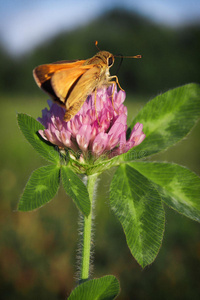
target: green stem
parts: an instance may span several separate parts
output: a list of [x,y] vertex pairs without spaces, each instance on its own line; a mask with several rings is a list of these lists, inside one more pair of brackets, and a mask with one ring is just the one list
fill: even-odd
[[92,220],[92,215],[93,197],[94,189],[96,181],[98,174],[94,174],[89,176],[88,177],[87,187],[90,199],[91,205],[91,211],[88,217],[84,216],[83,226],[82,249],[81,268],[80,280],[83,281],[87,280],[89,278],[90,264],[91,244],[91,240]]

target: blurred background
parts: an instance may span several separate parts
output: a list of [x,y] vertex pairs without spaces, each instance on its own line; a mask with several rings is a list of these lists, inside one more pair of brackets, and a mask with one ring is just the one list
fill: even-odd
[[[145,103],[161,92],[191,82],[199,83],[200,51],[200,0],[176,0],[139,0],[107,1],[103,0],[43,1],[8,0],[0,2],[0,103],[1,107],[0,188],[0,279],[1,299],[8,300],[12,299],[29,300],[41,299],[45,300],[66,299],[75,284],[76,266],[75,266],[78,237],[77,230],[78,212],[71,199],[67,198],[62,188],[49,204],[37,211],[28,213],[16,212],[17,202],[32,171],[46,163],[30,146],[19,131],[16,120],[16,112],[24,112],[36,118],[41,115],[41,111],[46,105],[47,96],[36,85],[32,76],[32,71],[35,66],[60,60],[87,59],[97,52],[94,43],[98,39],[100,49],[109,51],[114,54],[132,55],[141,54],[142,60],[124,59],[118,74],[120,84],[126,90],[127,96],[125,104],[128,108],[129,121],[135,116]],[[120,281],[121,287],[120,300],[136,299],[140,300],[161,299],[200,299],[200,228],[199,224],[180,215],[166,207],[166,228],[161,250],[153,264],[143,270],[135,261],[127,248],[124,235],[119,223],[114,217],[109,207],[109,183],[112,177],[112,171],[102,175],[97,192],[96,207],[94,264],[93,277],[100,277],[107,274],[114,274]],[[200,175],[199,139],[200,125],[199,122],[190,135],[171,149],[151,159],[175,162],[185,166]],[[111,69],[112,74],[116,73],[120,60],[116,59],[115,65]]]

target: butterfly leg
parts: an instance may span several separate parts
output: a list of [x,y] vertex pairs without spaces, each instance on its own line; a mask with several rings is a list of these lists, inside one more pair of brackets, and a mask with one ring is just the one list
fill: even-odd
[[95,89],[95,93],[94,97],[95,95],[94,101],[95,107],[95,111],[98,124],[100,126],[99,118],[98,117],[96,103],[97,93],[97,89]]
[[118,78],[115,74],[114,76],[110,76],[109,79],[114,79],[114,77],[116,81],[111,81],[108,83],[113,83],[117,84],[122,91],[124,91],[124,88],[123,90],[119,83]]
[[[114,101],[113,101],[115,89],[118,87],[116,87],[117,83],[114,81],[110,81],[109,84],[113,84],[114,85],[111,97],[112,103],[113,108],[116,113],[118,114],[114,106]],[[116,76],[111,76],[114,77]]]
[[117,111],[115,109],[113,99],[116,86],[117,84],[121,90],[124,91],[120,85],[118,79],[118,78],[115,74],[114,76],[110,76],[109,79],[115,79],[115,81],[109,81],[109,84],[114,84],[114,86],[112,94],[112,105],[115,112],[117,113]]
[[113,88],[111,99],[112,99],[112,105],[115,112],[117,113],[116,109],[115,111],[114,103],[113,99],[115,90],[116,88],[116,82],[114,81],[109,82],[112,83],[114,85]]

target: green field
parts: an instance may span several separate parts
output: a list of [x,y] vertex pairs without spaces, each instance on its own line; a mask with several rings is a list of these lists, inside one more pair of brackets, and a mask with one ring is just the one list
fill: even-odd
[[[77,246],[77,226],[78,215],[76,207],[61,188],[54,200],[44,207],[37,211],[28,213],[20,213],[16,211],[18,201],[27,180],[33,170],[47,163],[36,153],[21,134],[16,121],[16,112],[24,112],[36,118],[41,115],[41,111],[46,105],[46,97],[42,95],[41,99],[37,97],[25,96],[9,96],[1,95],[1,158],[0,179],[1,195],[0,210],[1,214],[0,253],[0,278],[2,299],[18,299],[22,300],[43,299],[53,300],[58,299],[66,299],[74,285],[74,278],[76,271],[75,265]],[[116,275],[120,280],[122,291],[118,299],[138,299],[143,300],[154,299],[199,299],[200,292],[199,279],[200,249],[200,235],[199,224],[184,217],[166,208],[166,228],[162,248],[155,262],[143,271],[132,257],[126,245],[125,237],[119,224],[113,216],[109,207],[109,193],[108,188],[112,170],[101,177],[97,193],[96,206],[97,210],[95,226],[96,230],[94,259],[95,259],[94,277],[99,277],[108,274]],[[152,158],[156,160],[163,160],[176,162],[189,168],[200,175],[199,139],[200,125],[199,122],[190,135],[184,140],[169,150]],[[128,97],[126,103],[129,113],[129,122],[149,99],[142,96],[133,95]]]

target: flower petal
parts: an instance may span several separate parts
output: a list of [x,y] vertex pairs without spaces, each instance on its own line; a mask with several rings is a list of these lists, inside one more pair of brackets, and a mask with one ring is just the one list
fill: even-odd
[[90,125],[82,125],[78,132],[78,134],[76,136],[76,140],[81,150],[84,152],[87,150],[90,140],[91,133],[92,129]]
[[92,149],[93,154],[94,154],[98,156],[100,156],[106,148],[108,141],[108,134],[106,133],[100,132],[96,137],[93,142]]
[[136,146],[140,144],[144,139],[147,136],[142,132],[143,126],[144,125],[138,122],[134,127],[131,133],[129,141],[132,142],[134,142],[134,146]]
[[[39,133],[41,137],[60,147],[71,149],[75,152],[81,150],[82,152],[78,157],[84,159],[87,157],[87,151],[91,151],[94,156],[97,157],[105,153],[105,151],[110,151],[106,155],[110,157],[124,153],[133,147],[139,144],[144,140],[145,136],[143,132],[143,124],[137,123],[134,127],[128,141],[126,141],[127,121],[127,109],[123,103],[125,99],[125,92],[121,91],[117,92],[117,86],[113,85],[108,87],[103,87],[97,90],[96,95],[93,93],[88,97],[79,111],[70,121],[66,122],[63,120],[65,112],[64,108],[55,103],[48,101],[50,109],[44,109],[42,112],[42,117],[37,119],[45,126],[46,130],[40,130]],[[95,99],[96,101],[96,108],[95,105]]]

